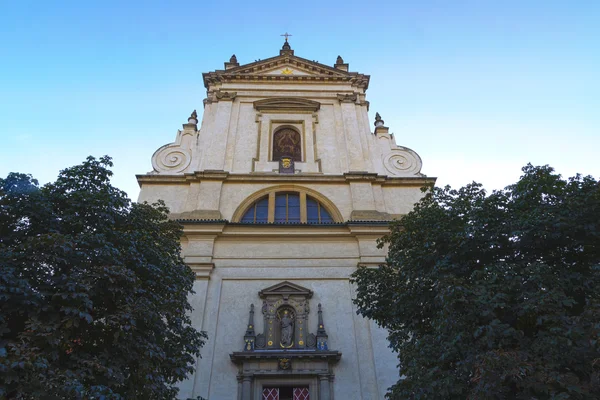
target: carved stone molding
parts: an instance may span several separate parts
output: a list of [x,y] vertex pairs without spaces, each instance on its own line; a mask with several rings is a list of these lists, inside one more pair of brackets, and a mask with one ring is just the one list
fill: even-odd
[[356,103],[357,99],[357,95],[355,94],[337,94],[337,96],[338,100],[342,103]]
[[218,101],[233,101],[236,97],[237,96],[237,92],[236,92],[235,92],[215,91],[215,96]]
[[276,98],[269,98],[253,102],[255,110],[262,112],[267,111],[286,111],[295,112],[299,111],[310,112],[315,112],[319,110],[321,104],[318,102],[301,98],[285,97],[280,97]]
[[214,268],[214,264],[212,263],[187,263],[190,268],[195,274],[197,280],[206,280],[210,278],[210,274]]

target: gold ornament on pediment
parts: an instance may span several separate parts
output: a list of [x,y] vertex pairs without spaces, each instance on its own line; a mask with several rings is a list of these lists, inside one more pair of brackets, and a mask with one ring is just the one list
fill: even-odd
[[293,74],[293,70],[292,70],[287,67],[280,72],[284,75],[291,75]]

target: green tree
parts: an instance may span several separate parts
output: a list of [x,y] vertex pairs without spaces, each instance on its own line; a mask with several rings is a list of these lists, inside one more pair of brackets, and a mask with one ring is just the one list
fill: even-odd
[[391,231],[379,244],[389,246],[387,265],[374,269],[360,269],[352,276],[357,288],[356,304],[360,313],[388,329],[390,345],[398,354],[401,379],[389,390],[388,398],[396,399],[600,399],[599,370],[600,294],[600,183],[593,178],[576,176],[565,181],[548,166],[536,167],[527,165],[519,182],[489,195],[476,182],[458,190],[431,188],[411,213],[391,225]]
[[109,185],[112,162],[108,156],[97,160],[90,156],[83,164],[61,171],[56,182],[41,186],[29,175],[12,173],[0,181],[0,398],[33,399],[74,399],[87,398],[168,399],[176,397],[177,389],[174,385],[192,371],[206,335],[190,326],[188,295],[192,292],[194,275],[181,259],[179,240],[182,232],[179,224],[167,218],[168,211],[162,202],[154,205],[132,203],[123,192]]

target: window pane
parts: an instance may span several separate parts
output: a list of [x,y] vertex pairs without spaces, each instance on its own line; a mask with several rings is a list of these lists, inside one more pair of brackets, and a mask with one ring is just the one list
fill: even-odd
[[276,195],[275,208],[275,222],[280,222],[278,223],[286,222],[286,195],[284,194],[279,194],[281,195]]
[[291,206],[298,206],[298,208],[300,204],[299,195],[297,194],[288,194],[288,205]]
[[321,206],[320,209],[321,222],[324,223],[332,223],[333,221],[333,220],[328,212]]
[[248,210],[244,215],[241,220],[241,222],[254,222],[254,213],[256,205],[251,206]]
[[298,194],[288,194],[287,197],[288,203],[287,218],[287,222],[300,223],[300,202]]
[[277,194],[275,203],[276,207],[279,206],[285,206],[286,202],[286,194]]
[[262,223],[268,222],[268,198],[264,198],[257,203],[256,208],[256,221],[254,222],[264,222]]
[[296,207],[288,207],[288,222],[292,222],[296,223],[300,222],[300,207],[298,206]]
[[318,208],[317,202],[313,199],[307,198],[307,222],[310,223],[318,223],[319,221]]
[[263,389],[263,394],[262,399],[265,400],[280,400],[279,395],[279,388],[270,387],[266,387],[264,388]]

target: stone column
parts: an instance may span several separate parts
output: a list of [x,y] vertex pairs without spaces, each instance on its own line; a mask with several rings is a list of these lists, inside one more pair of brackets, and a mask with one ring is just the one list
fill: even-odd
[[244,375],[242,378],[242,397],[241,395],[242,400],[251,400],[252,398],[252,375]]
[[319,399],[322,400],[331,400],[331,398],[329,376],[325,375],[320,375],[318,376],[319,382]]

